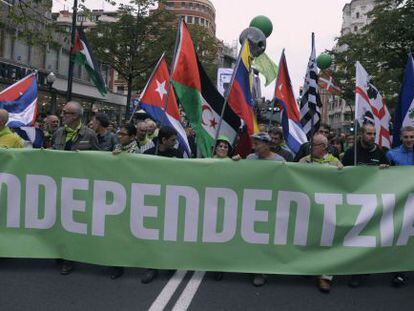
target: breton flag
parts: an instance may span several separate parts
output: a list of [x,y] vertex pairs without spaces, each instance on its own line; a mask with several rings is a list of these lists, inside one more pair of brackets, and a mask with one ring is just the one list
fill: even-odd
[[[170,77],[164,54],[162,55],[140,98],[140,107],[150,115],[155,120],[163,126],[169,126],[174,128],[177,132],[177,137],[179,144],[179,148],[189,157],[191,157],[191,150],[187,138],[186,133],[181,123],[181,119],[175,95],[170,82]],[[164,111],[167,94],[168,94],[168,102]]]
[[36,72],[34,72],[10,86],[1,92],[0,93],[0,107],[8,111],[9,115],[9,120],[7,125],[11,128],[15,128],[25,126],[33,126],[36,120],[37,114],[37,104],[38,96]]
[[301,115],[301,121],[302,127],[307,136],[310,137],[312,131],[316,131],[319,127],[320,121],[320,112],[321,104],[318,92],[318,75],[316,61],[316,53],[314,39],[314,34],[312,34],[312,49],[308,64],[307,71],[305,79],[303,88],[303,92],[300,109]]
[[385,101],[380,94],[378,90],[371,82],[371,78],[361,64],[357,61],[356,66],[356,89],[355,112],[355,118],[358,122],[360,126],[367,123],[370,123],[374,125],[376,130],[376,143],[382,147],[391,148],[391,139],[389,129],[389,125],[391,120],[391,116],[385,104]]
[[281,111],[281,122],[285,140],[290,149],[296,154],[299,150],[301,145],[308,141],[306,135],[302,129],[300,121],[300,114],[297,102],[296,102],[291,83],[284,51],[283,50],[279,65],[279,71],[275,89],[275,103],[280,105]]
[[254,104],[253,95],[253,78],[251,73],[253,57],[250,52],[250,48],[248,40],[246,39],[243,45],[233,74],[232,81],[233,81],[230,87],[227,100],[231,108],[244,122],[247,127],[248,134],[251,135],[258,132],[258,127],[255,115],[253,109]]
[[394,131],[393,138],[393,143],[396,147],[401,144],[400,137],[400,128],[407,126],[414,126],[414,60],[411,53],[409,55],[405,70],[403,82],[399,98],[399,103],[396,108],[395,117]]
[[85,66],[90,78],[102,96],[105,96],[107,92],[105,83],[103,79],[94,57],[90,48],[84,32],[82,28],[78,26],[76,33],[74,46],[71,53],[73,58],[74,63],[80,64],[81,66]]
[[[224,102],[224,98],[217,90],[205,72],[201,64],[198,60],[190,33],[185,23],[181,18],[179,26],[179,32],[178,41],[172,76],[172,81],[178,100],[184,109],[187,118],[196,133],[197,146],[200,148],[201,152],[204,157],[211,157],[213,147]],[[226,135],[232,142],[236,140],[239,127],[241,122],[239,117],[227,106],[224,113],[219,135]]]
[[330,93],[333,95],[339,96],[341,93],[341,88],[338,86],[336,84],[332,76],[332,75],[329,74],[325,72],[324,72],[319,75],[318,80],[319,87],[325,89]]

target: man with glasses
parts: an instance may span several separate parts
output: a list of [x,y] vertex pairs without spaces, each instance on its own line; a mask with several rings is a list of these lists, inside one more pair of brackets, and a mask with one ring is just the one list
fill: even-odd
[[[308,155],[311,153],[311,146],[309,142],[305,142],[307,143],[302,144],[299,150],[294,159],[294,162],[299,162],[299,160]],[[321,134],[328,138],[328,137],[330,133],[330,129],[329,125],[322,123],[321,123],[319,128],[318,131],[314,134]],[[337,149],[331,145],[329,144],[328,143],[327,152],[337,158],[339,157],[339,153]]]
[[64,106],[62,113],[62,118],[63,126],[56,131],[53,137],[53,149],[59,150],[74,151],[95,150],[99,150],[97,138],[95,132],[91,129],[90,129],[82,123],[83,109],[79,102],[71,101]]
[[[95,132],[82,123],[83,109],[79,102],[71,101],[64,106],[62,113],[62,118],[63,126],[56,130],[53,136],[53,149],[59,150],[74,151],[99,150],[98,141]],[[70,274],[73,269],[73,261],[62,260],[61,263],[61,274],[64,275]]]

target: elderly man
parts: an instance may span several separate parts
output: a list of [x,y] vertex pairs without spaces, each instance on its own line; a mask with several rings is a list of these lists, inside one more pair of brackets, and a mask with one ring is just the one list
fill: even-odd
[[23,143],[21,138],[16,134],[11,131],[6,125],[9,119],[9,115],[7,111],[4,109],[0,109],[0,148],[23,148]]
[[83,109],[79,102],[71,101],[64,106],[62,113],[63,127],[60,127],[55,133],[53,137],[53,149],[60,150],[74,151],[79,150],[79,151],[90,150],[100,150],[95,132],[87,127],[82,123]]
[[[59,128],[55,133],[53,137],[53,149],[59,150],[74,151],[99,150],[97,138],[95,132],[87,127],[82,123],[83,109],[79,102],[71,101],[64,106],[62,113],[63,123],[64,126]],[[61,267],[61,275],[68,275],[73,269],[73,262],[64,260],[63,259]]]
[[[326,136],[322,134],[315,134],[313,138],[312,146],[311,150],[312,150],[311,154],[306,156],[299,160],[300,163],[320,164],[324,165],[335,166],[339,169],[343,169],[343,166],[339,159],[335,157],[327,151],[329,145],[328,140]],[[318,278],[318,287],[320,291],[325,293],[329,293],[331,289],[331,284],[334,276],[327,275],[323,275]]]
[[153,140],[154,138],[158,137],[159,128],[158,130],[157,125],[152,119],[151,119],[149,118],[145,120],[147,132],[147,137],[149,140]]
[[51,148],[53,144],[52,139],[53,136],[56,131],[59,127],[60,123],[59,118],[55,115],[48,115],[44,120],[44,131],[43,129],[44,137],[44,145],[43,143],[44,148]]
[[[153,141],[147,136],[149,125],[148,127],[148,122],[144,121],[139,121],[136,126],[137,130],[136,139],[138,147],[139,148],[138,153],[143,153],[149,149],[153,148],[155,145]],[[153,121],[151,122],[155,124]],[[158,131],[157,134],[158,136]]]

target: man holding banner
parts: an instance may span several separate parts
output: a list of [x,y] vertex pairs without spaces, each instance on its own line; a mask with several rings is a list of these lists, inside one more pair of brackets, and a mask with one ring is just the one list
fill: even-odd
[[0,148],[23,148],[23,144],[22,141],[19,136],[11,131],[6,125],[9,119],[9,115],[7,111],[4,109],[0,109]]

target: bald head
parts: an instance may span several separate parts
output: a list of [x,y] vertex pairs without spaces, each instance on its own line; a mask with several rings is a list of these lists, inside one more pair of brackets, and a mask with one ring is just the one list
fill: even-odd
[[318,133],[313,136],[312,149],[312,156],[316,158],[320,158],[320,159],[324,157],[326,153],[326,150],[328,146],[328,141],[327,137],[323,134]]
[[8,111],[7,111],[4,109],[0,109],[0,130],[4,128],[6,125],[8,121],[9,117]]
[[77,102],[75,101],[70,101],[63,107],[62,114],[63,123],[71,128],[76,128],[79,124],[83,115],[83,109],[81,105]]

